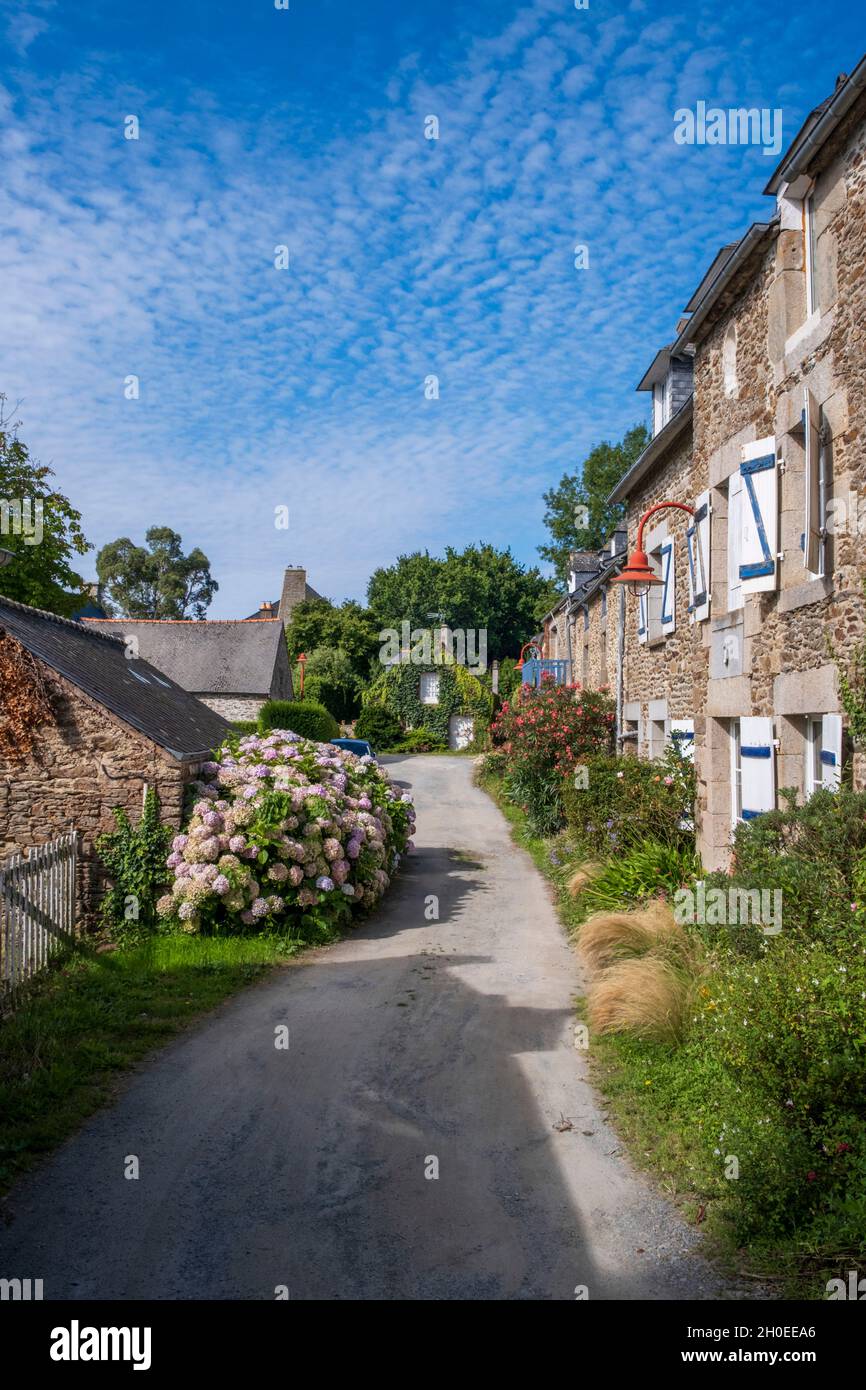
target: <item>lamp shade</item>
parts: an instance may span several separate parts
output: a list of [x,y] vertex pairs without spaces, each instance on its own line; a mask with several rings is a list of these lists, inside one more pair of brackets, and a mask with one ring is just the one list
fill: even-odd
[[646,592],[650,587],[661,584],[662,580],[651,568],[646,552],[636,548],[631,554],[627,564],[619,574],[611,579],[610,583],[623,583],[628,585],[634,593]]

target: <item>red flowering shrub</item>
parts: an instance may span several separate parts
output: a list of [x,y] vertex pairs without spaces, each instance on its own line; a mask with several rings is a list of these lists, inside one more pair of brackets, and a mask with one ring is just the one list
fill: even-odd
[[490,729],[493,746],[504,753],[507,759],[506,794],[526,811],[533,829],[539,834],[547,834],[557,829],[563,821],[562,780],[571,774],[575,766],[591,755],[610,752],[613,746],[615,711],[613,702],[608,694],[545,681],[539,689],[522,685],[512,701],[505,702]]

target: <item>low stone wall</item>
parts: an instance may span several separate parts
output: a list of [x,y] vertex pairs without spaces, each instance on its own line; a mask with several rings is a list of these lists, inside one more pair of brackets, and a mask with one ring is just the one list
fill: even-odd
[[262,697],[243,695],[217,695],[196,693],[196,698],[229,721],[255,721],[266,700]]

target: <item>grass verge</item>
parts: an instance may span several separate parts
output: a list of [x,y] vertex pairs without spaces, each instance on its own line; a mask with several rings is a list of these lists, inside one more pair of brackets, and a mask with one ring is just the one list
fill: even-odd
[[0,1020],[0,1193],[72,1132],[113,1093],[122,1074],[215,1005],[306,948],[291,939],[264,936],[211,938],[163,936],[138,947],[100,953],[87,944],[57,962],[26,989],[16,1010]]

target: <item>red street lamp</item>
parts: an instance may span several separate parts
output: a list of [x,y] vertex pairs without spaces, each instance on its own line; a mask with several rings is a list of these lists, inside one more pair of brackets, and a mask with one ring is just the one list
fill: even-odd
[[521,648],[519,658],[516,664],[516,669],[521,671],[524,664],[524,652],[530,647],[536,655],[535,659],[541,659],[541,649],[535,641],[530,641],[523,644]]
[[644,513],[639,522],[636,545],[629,557],[626,565],[619,575],[612,578],[610,583],[625,583],[635,595],[645,595],[651,587],[663,583],[662,579],[654,573],[649,563],[648,557],[643,548],[643,532],[648,519],[656,513],[667,508],[680,509],[693,516],[695,509],[687,504],[673,501],[663,501],[652,506]]

